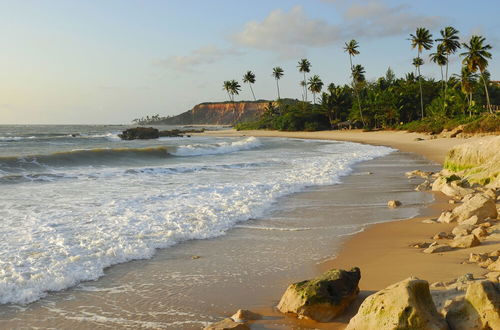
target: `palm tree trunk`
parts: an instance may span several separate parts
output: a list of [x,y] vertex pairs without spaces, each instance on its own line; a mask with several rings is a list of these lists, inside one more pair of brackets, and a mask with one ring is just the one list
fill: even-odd
[[276,79],[277,90],[278,94],[278,100],[280,100],[280,93],[278,79]]
[[487,102],[487,108],[490,113],[493,113],[490,102],[488,89],[487,88],[487,83],[485,79],[482,70],[481,73],[481,77],[483,81],[484,85],[485,91]]
[[256,100],[256,98],[253,90],[252,85],[253,84],[249,83],[249,86],[251,90],[254,100],[255,102]]
[[305,102],[307,102],[308,95],[307,94],[307,88],[306,77],[306,73],[304,70],[304,84],[303,89],[304,87]]
[[444,91],[444,95],[446,101],[447,90],[448,84],[448,68],[449,58],[449,54],[447,54],[446,57],[446,67],[445,76]]
[[[425,118],[424,117],[423,100],[422,83],[421,78],[420,65],[416,68],[418,69],[419,87],[420,91],[421,115],[421,119]],[[418,53],[418,57],[416,58],[420,59],[420,51]]]
[[442,79],[443,81],[443,88],[444,92],[443,103],[443,111],[445,111],[446,105],[446,84],[447,86],[445,79],[443,75],[443,67],[440,65]]
[[349,56],[351,69],[351,73],[354,92],[356,96],[358,103],[358,104],[360,115],[361,120],[364,128],[365,125],[365,122],[363,116],[360,100],[359,94],[356,87],[353,74],[353,70],[352,57],[350,53]]

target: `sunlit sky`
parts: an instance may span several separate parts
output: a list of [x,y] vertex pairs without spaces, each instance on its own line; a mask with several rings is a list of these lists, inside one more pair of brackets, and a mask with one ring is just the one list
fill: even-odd
[[[78,1],[20,0],[0,1],[0,124],[109,124],[128,123],[135,118],[158,113],[163,116],[178,114],[201,102],[227,100],[221,82],[231,79],[241,80],[245,70],[253,70],[257,79],[254,89],[257,98],[271,99],[276,97],[276,85],[271,75],[272,67],[280,65],[286,73],[280,82],[281,97],[301,98],[300,74],[295,67],[300,57],[307,57],[312,63],[312,74],[318,74],[325,83],[346,83],[349,77],[348,58],[342,49],[344,41],[354,38],[359,41],[361,54],[355,58],[355,62],[364,65],[368,80],[383,75],[389,66],[400,76],[412,70],[411,61],[417,55],[406,38],[419,26],[428,27],[436,38],[443,27],[451,25],[458,29],[464,42],[473,34],[482,34],[493,47],[489,70],[494,80],[500,80],[500,0],[431,0],[409,1],[376,0],[370,1],[324,0],[175,0],[84,0]],[[425,76],[440,78],[439,67],[429,63],[427,51],[422,72]],[[452,58],[451,73],[458,73],[460,61],[457,55]],[[253,98],[246,85],[236,100]]]

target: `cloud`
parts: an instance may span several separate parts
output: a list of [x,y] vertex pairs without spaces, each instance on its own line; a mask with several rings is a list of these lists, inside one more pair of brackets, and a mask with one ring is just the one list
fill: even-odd
[[309,17],[301,6],[296,6],[287,12],[280,9],[274,10],[263,21],[253,21],[246,23],[241,31],[234,34],[230,38],[236,45],[276,52],[285,57],[295,57],[299,55],[303,55],[308,47],[325,47],[352,38],[360,39],[372,37],[382,37],[404,35],[414,31],[416,27],[423,26],[431,29],[439,26],[442,19],[436,16],[428,16],[410,12],[412,7],[405,5],[389,6],[380,0],[366,1],[359,1],[349,6],[341,6],[339,0],[321,0],[324,2],[335,3],[337,9],[342,11],[342,20],[336,24],[331,24],[326,21]]
[[295,6],[288,12],[278,9],[273,11],[262,21],[253,21],[246,23],[242,31],[235,34],[231,37],[232,41],[239,45],[262,50],[269,50],[288,55],[295,56],[303,52],[305,46],[311,46],[316,47],[327,46],[339,40],[341,33],[340,28],[333,26],[322,20],[309,18],[306,14],[301,6]]
[[222,49],[212,45],[207,45],[192,51],[189,55],[172,56],[156,61],[156,64],[168,67],[181,71],[191,71],[198,66],[218,62],[229,56],[237,56],[242,54],[240,51],[234,48]]

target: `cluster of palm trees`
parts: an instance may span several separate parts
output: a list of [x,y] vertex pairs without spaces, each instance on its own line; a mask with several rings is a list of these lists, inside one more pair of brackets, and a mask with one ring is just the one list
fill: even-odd
[[[417,28],[415,33],[410,35],[411,47],[417,50],[417,55],[412,62],[418,82],[420,94],[420,119],[425,118],[421,68],[425,62],[423,58],[424,51],[431,50],[435,42],[437,46],[435,52],[430,54],[430,60],[440,67],[443,88],[442,107],[446,111],[447,103],[447,93],[449,78],[449,71],[448,66],[451,58],[462,46],[466,52],[461,53],[463,67],[459,76],[462,84],[461,88],[468,100],[470,108],[472,104],[472,86],[478,70],[484,85],[488,111],[492,112],[491,108],[487,84],[485,76],[488,61],[491,57],[491,46],[485,43],[485,37],[473,35],[468,43],[460,43],[458,35],[459,31],[449,25],[440,31],[440,37],[434,40],[429,30],[423,27]],[[366,126],[365,119],[363,115],[362,96],[363,87],[366,85],[365,70],[362,65],[353,63],[353,58],[359,54],[359,43],[353,39],[343,45],[343,49],[349,56],[351,88],[356,100],[360,121]],[[311,63],[307,58],[301,58],[297,64],[298,71],[303,74],[303,79],[299,83],[302,89],[302,101],[308,102],[308,90],[313,94],[313,103],[316,104],[316,95],[322,92],[324,84],[318,75],[314,75],[308,78],[307,76],[311,71]],[[237,80],[229,80],[223,82],[223,88],[227,93],[230,101],[234,103],[234,97],[242,90]],[[271,76],[276,80],[277,98],[281,100],[279,81],[284,75],[284,70],[278,66],[273,68]],[[247,71],[243,77],[243,83],[248,84],[254,100],[256,99],[252,86],[256,81],[256,75],[251,71]],[[342,91],[333,84],[328,85],[329,96],[333,98],[345,92],[345,87]],[[324,92],[322,98],[326,97]]]
[[[487,109],[492,112],[487,85],[485,77],[485,72],[488,65],[488,59],[491,59],[491,53],[487,50],[491,50],[491,46],[485,43],[485,38],[481,36],[473,35],[468,43],[460,43],[458,33],[460,32],[453,27],[448,26],[440,31],[441,38],[433,40],[432,35],[428,29],[421,27],[417,28],[415,34],[410,34],[410,39],[412,48],[417,49],[417,57],[413,59],[413,64],[416,68],[416,72],[418,76],[420,95],[421,118],[424,118],[424,110],[422,86],[422,78],[420,68],[424,63],[421,55],[424,50],[430,50],[435,42],[437,42],[436,52],[430,54],[430,60],[438,65],[441,71],[441,78],[443,82],[443,109],[446,109],[446,100],[448,84],[448,71],[449,57],[457,52],[463,46],[466,51],[459,55],[463,58],[462,62],[461,79],[463,83],[462,89],[469,99],[469,107],[472,103],[472,98],[470,85],[473,74],[479,71],[484,84],[487,105]],[[445,72],[443,74],[443,66],[446,66]]]

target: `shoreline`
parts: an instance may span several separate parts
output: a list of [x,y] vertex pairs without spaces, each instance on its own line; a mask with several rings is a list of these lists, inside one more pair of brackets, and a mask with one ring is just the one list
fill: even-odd
[[[427,280],[430,284],[434,282],[446,282],[470,272],[476,278],[481,277],[488,271],[475,264],[464,264],[470,253],[482,253],[500,248],[500,242],[492,242],[472,248],[455,250],[442,254],[425,254],[409,245],[417,242],[432,241],[432,236],[439,232],[449,232],[456,224],[439,223],[431,225],[421,222],[425,219],[436,218],[443,210],[450,210],[454,207],[448,203],[449,197],[439,192],[428,192],[434,194],[434,201],[428,204],[419,217],[373,224],[368,226],[362,231],[353,235],[342,242],[338,253],[333,259],[323,262],[316,267],[315,271],[318,275],[332,268],[347,269],[356,266],[361,268],[360,295],[345,313],[335,321],[324,324],[311,321],[300,320],[292,316],[283,316],[290,324],[304,327],[344,329],[356,313],[359,306],[367,296],[388,286],[412,276]],[[232,131],[210,132],[205,135],[280,137],[347,141],[392,147],[400,151],[409,152],[422,156],[442,166],[447,153],[453,146],[481,138],[482,137],[429,139],[428,135],[395,131],[362,132],[361,130],[353,131],[291,132],[262,131]],[[270,318],[283,317],[274,306],[256,311]],[[254,323],[269,326],[270,321],[262,320]]]

